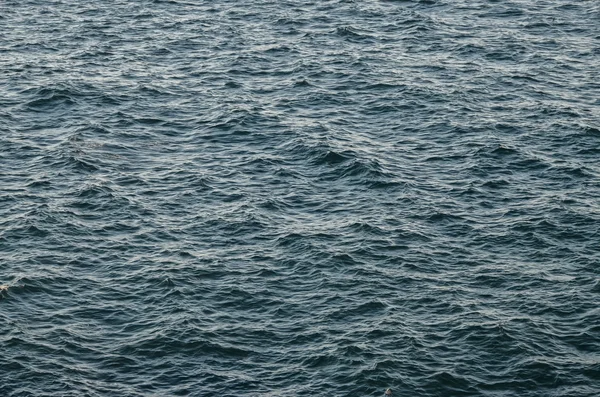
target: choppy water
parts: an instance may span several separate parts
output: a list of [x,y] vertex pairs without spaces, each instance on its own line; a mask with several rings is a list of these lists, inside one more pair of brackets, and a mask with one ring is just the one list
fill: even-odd
[[398,396],[598,396],[600,384],[600,2],[593,0],[431,1],[108,1],[104,2],[2,0],[0,6],[0,285],[0,395],[4,396],[379,396],[390,386]]

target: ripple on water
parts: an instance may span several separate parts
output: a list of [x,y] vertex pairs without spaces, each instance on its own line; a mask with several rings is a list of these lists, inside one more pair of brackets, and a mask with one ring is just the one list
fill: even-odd
[[29,1],[0,4],[2,89],[0,131],[0,293],[2,396],[194,395],[381,395],[388,386],[401,396],[597,396],[599,374],[598,249],[599,199],[597,63],[594,40],[600,37],[596,3],[425,1],[228,2],[153,1],[136,4],[119,0],[107,5]]

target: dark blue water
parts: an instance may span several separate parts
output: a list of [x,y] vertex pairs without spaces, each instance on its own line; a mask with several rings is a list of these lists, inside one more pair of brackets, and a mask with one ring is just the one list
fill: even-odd
[[596,397],[600,389],[600,2],[593,0],[265,1],[23,1],[1,0],[0,5],[0,361],[0,396],[381,396],[388,386],[396,396]]

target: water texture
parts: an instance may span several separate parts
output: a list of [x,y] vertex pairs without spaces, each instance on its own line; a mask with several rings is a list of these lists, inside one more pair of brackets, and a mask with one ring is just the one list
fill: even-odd
[[597,397],[600,387],[600,4],[597,0],[248,1],[146,1],[4,0],[0,1],[0,379],[0,396],[379,396],[390,386],[396,396]]

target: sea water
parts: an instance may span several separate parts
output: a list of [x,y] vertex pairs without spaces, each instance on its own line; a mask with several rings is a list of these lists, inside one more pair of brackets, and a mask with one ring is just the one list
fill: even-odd
[[596,397],[600,389],[600,5],[598,1],[537,0],[307,1],[276,0],[150,1],[1,0],[0,5],[0,375],[0,396],[380,396],[391,386],[395,396]]

